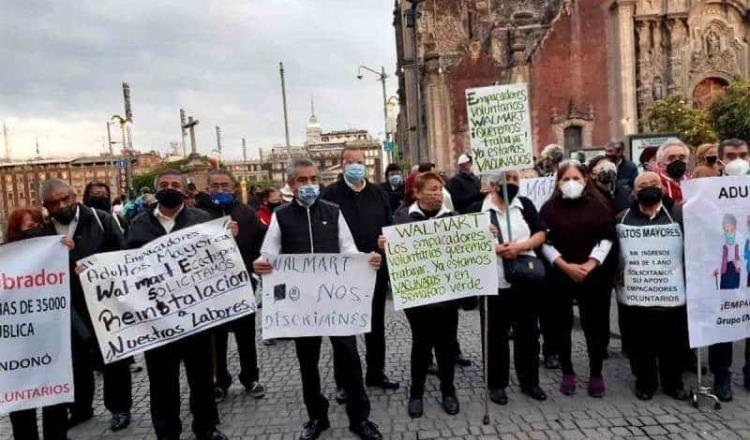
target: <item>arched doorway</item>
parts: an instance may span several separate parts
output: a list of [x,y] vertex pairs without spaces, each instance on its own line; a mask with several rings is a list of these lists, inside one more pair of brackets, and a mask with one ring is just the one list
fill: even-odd
[[723,95],[729,84],[725,79],[716,77],[708,77],[697,84],[693,92],[692,103],[693,101],[693,107],[699,109],[705,109],[719,96]]

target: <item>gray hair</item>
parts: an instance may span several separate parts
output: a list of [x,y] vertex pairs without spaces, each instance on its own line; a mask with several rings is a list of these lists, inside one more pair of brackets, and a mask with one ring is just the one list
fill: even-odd
[[169,176],[174,176],[172,175],[180,176],[182,182],[183,188],[187,189],[188,183],[187,175],[186,177],[181,171],[174,169],[170,169],[159,172],[154,179],[154,187],[158,190],[159,182],[163,176]]
[[219,168],[221,169],[213,169],[208,172],[208,181],[210,185],[212,175],[213,176],[220,175],[221,175],[229,177],[232,182],[233,186],[237,184],[237,181],[234,176],[231,172],[224,168]]
[[67,182],[63,180],[57,178],[53,178],[44,182],[41,188],[42,201],[44,201],[50,193],[59,189],[64,188],[68,189],[71,193],[75,193],[73,187]]
[[556,163],[560,163],[564,157],[564,149],[560,145],[554,144],[549,144],[542,149],[541,156],[543,158],[549,159]]
[[317,169],[316,164],[312,160],[305,158],[300,158],[294,160],[291,165],[287,168],[287,183],[291,184],[295,179],[297,175],[297,170],[300,168],[313,167]]
[[723,215],[722,225],[731,225],[735,227],[736,229],[737,225],[737,221],[736,216],[730,213],[727,213]]
[[687,156],[690,156],[691,152],[688,146],[678,138],[672,137],[666,140],[661,144],[657,150],[656,155],[656,159],[658,163],[662,163],[664,157],[664,153],[666,149],[672,146],[678,146],[682,147],[685,152]]
[[502,185],[505,181],[507,175],[511,173],[519,173],[516,171],[506,171],[502,172],[495,171],[482,175],[482,182],[489,185]]

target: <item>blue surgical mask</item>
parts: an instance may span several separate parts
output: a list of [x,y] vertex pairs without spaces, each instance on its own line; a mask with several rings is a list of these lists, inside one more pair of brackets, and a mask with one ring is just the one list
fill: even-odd
[[353,163],[345,166],[344,176],[348,181],[357,183],[362,181],[366,175],[366,168],[364,165],[357,163]]
[[235,199],[233,194],[228,192],[219,192],[211,194],[211,199],[214,204],[224,207],[228,207],[233,204]]
[[400,186],[403,182],[403,178],[400,174],[395,174],[388,177],[388,182],[389,182],[391,186],[396,187]]
[[310,184],[301,186],[297,190],[297,198],[300,203],[305,206],[310,207],[318,198],[320,193],[320,189],[318,184]]
[[735,233],[725,233],[725,240],[727,245],[731,246],[735,244],[736,237],[735,239]]

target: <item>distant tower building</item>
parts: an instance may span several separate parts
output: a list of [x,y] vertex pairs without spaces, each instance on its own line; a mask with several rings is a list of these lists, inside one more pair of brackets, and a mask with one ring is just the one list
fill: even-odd
[[306,145],[320,143],[321,139],[322,130],[320,125],[315,114],[314,101],[311,97],[311,115],[308,122],[306,130]]

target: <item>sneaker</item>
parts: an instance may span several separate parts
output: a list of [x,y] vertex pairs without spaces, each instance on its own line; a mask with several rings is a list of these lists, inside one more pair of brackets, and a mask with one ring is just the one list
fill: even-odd
[[592,397],[596,398],[600,398],[604,397],[605,391],[605,385],[602,376],[591,376],[589,381],[588,390],[588,394]]
[[576,374],[564,374],[560,386],[560,392],[567,396],[573,396],[576,392]]
[[256,399],[264,398],[265,394],[265,389],[262,384],[257,381],[253,381],[248,388],[246,386],[246,392],[252,397]]

